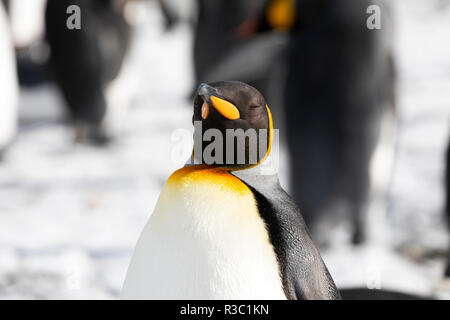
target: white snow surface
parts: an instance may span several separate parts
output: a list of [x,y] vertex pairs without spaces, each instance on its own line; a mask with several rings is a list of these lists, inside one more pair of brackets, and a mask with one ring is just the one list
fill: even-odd
[[[192,84],[191,48],[192,36],[189,27],[183,24],[167,34],[162,28],[161,18],[153,1],[139,6],[133,47],[130,53],[131,71],[134,76],[133,98],[119,138],[115,144],[105,149],[73,144],[72,130],[64,124],[64,110],[61,96],[54,86],[49,84],[31,89],[21,89],[19,133],[0,168],[0,299],[113,299],[118,298],[134,245],[155,204],[163,183],[180,164],[172,160],[180,129],[191,130],[192,109],[188,97]],[[445,249],[448,241],[442,213],[444,199],[443,194],[444,153],[450,126],[450,1],[396,0],[394,4],[396,60],[398,72],[397,149],[390,184],[381,189],[374,187],[370,216],[370,239],[366,245],[356,248],[341,246],[324,251],[322,255],[339,287],[362,287],[392,289],[424,295],[439,293],[440,298],[450,297],[450,288],[442,286],[441,278],[444,264],[442,259],[413,260],[414,253],[424,248]],[[381,195],[386,192],[389,196],[386,204]]]

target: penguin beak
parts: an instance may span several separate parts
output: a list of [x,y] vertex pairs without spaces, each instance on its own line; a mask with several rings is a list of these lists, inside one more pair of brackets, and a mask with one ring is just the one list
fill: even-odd
[[198,89],[197,94],[203,98],[204,102],[201,109],[201,115],[204,120],[209,116],[210,110],[210,106],[214,107],[221,115],[230,120],[236,120],[240,118],[240,113],[237,107],[233,104],[226,100],[219,97],[220,95],[217,90],[217,89],[209,85],[202,83]]

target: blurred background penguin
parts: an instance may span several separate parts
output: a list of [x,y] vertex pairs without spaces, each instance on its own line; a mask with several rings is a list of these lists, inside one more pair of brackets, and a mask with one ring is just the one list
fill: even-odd
[[[126,19],[125,7],[128,1],[100,0],[48,0],[47,3],[45,19],[46,23],[46,36],[51,52],[50,64],[56,82],[61,89],[70,111],[71,117],[75,127],[76,141],[88,141],[98,144],[108,143],[110,137],[104,120],[108,112],[113,112],[113,101],[108,100],[107,91],[113,86],[112,82],[118,78],[129,47],[131,27]],[[79,25],[74,28],[69,28],[68,24],[69,14],[78,15],[73,17],[73,21],[79,20]],[[68,11],[69,6],[78,6],[79,11]]]
[[[394,106],[394,64],[392,56],[391,29],[387,7],[380,1],[342,0],[296,0],[296,23],[291,33],[288,57],[288,71],[285,89],[285,115],[291,166],[291,193],[299,204],[314,239],[324,247],[335,241],[333,230],[346,224],[354,244],[362,243],[366,236],[365,228],[367,204],[369,193],[371,160],[378,138],[381,118],[383,111]],[[371,30],[366,24],[368,15],[360,14],[373,4],[378,4],[382,8],[383,28]]]
[[[60,0],[35,0],[31,2],[26,0],[2,0],[8,10],[12,36],[15,49],[19,82],[23,86],[32,87],[53,81],[60,89],[66,104],[69,121],[74,126],[75,142],[84,142],[99,146],[107,144],[112,138],[120,133],[124,116],[130,103],[133,83],[128,66],[128,56],[133,36],[133,28],[138,0],[76,0],[72,1]],[[175,21],[164,0],[157,0],[166,28],[170,29]]]
[[1,99],[0,110],[0,162],[2,159],[5,151],[7,147],[11,142],[15,136],[17,129],[18,88],[18,84],[17,80],[13,46],[6,12],[2,2],[0,2],[0,85],[0,95]]

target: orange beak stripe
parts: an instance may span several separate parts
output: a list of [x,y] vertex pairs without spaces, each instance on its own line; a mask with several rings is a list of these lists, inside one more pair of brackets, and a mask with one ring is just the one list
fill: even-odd
[[202,119],[207,119],[209,115],[210,110],[209,109],[209,105],[205,102],[204,102],[201,109],[201,115]]
[[232,120],[236,120],[240,118],[240,113],[236,106],[229,102],[220,98],[213,96],[211,96],[211,100],[215,109],[223,116],[228,119]]

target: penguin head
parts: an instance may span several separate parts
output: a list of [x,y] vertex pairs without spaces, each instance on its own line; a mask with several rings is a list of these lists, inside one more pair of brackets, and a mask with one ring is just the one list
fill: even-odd
[[223,81],[206,84],[202,83],[199,87],[194,102],[193,122],[194,126],[194,156],[197,161],[201,159],[200,163],[235,170],[246,169],[257,165],[265,159],[270,152],[273,132],[272,116],[263,96],[258,90],[247,84],[235,81]]

